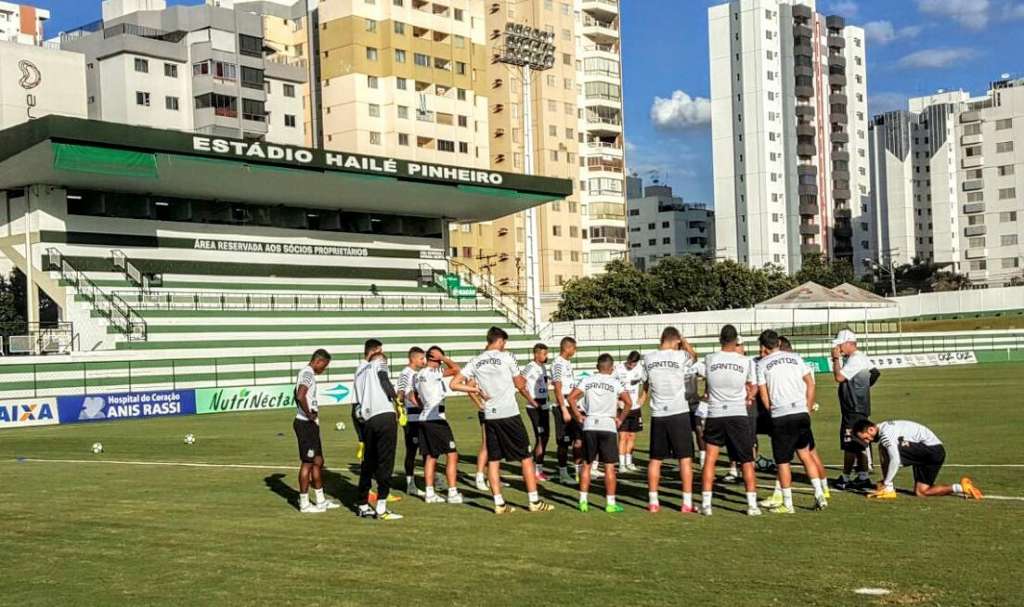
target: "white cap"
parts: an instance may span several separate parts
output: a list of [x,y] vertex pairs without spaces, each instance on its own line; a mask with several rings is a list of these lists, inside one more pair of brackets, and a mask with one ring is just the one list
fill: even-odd
[[744,345],[744,340],[743,336],[738,334],[736,340],[736,344],[741,346]]
[[856,334],[852,330],[844,329],[839,332],[835,338],[832,343],[833,347],[837,347],[845,343],[852,342],[856,342],[857,338]]

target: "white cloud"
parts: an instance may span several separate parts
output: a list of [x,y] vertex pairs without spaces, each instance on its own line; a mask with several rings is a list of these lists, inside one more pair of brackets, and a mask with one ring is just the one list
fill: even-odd
[[1024,19],[1024,3],[1019,3],[1017,4],[1009,4],[1004,7],[1004,19]]
[[974,58],[979,54],[976,50],[969,48],[936,48],[918,51],[905,56],[897,62],[898,67],[908,69],[943,69]]
[[898,110],[906,110],[908,106],[908,95],[895,92],[881,92],[869,96],[868,103],[869,114],[873,116],[884,112]]
[[915,38],[923,31],[924,27],[920,25],[908,26],[898,29],[888,20],[867,22],[863,27],[869,41],[881,45],[887,45],[897,40],[904,39]]
[[650,116],[653,126],[659,130],[674,131],[685,130],[710,124],[711,116],[711,103],[709,99],[700,97],[693,97],[681,90],[676,90],[669,99],[655,97],[650,110]]
[[964,27],[975,30],[982,30],[988,25],[989,19],[990,0],[917,0],[919,10],[924,13],[932,14],[951,18]]
[[856,16],[859,10],[858,4],[852,0],[836,0],[828,4],[829,12],[834,14],[849,18]]

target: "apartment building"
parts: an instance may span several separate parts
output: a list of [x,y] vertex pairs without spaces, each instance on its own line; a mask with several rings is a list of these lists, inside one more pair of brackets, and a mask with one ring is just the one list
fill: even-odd
[[627,198],[627,222],[629,237],[629,259],[639,270],[650,270],[664,257],[692,255],[713,259],[715,252],[715,241],[714,212],[704,204],[684,202],[681,197],[674,196],[670,186],[656,183],[642,188],[641,196]]
[[29,5],[24,5],[8,2],[0,2],[0,41],[35,46],[42,46],[44,39],[44,24],[50,17],[50,11]]
[[993,82],[985,96],[972,97],[964,91],[946,92],[910,100],[908,111],[890,112],[874,117],[871,128],[871,151],[872,171],[881,174],[873,180],[871,225],[876,237],[859,245],[870,245],[861,256],[903,263],[922,261],[938,263],[966,276],[977,286],[1000,286],[1024,278],[1021,215],[1024,211],[1024,158],[1019,149],[1024,133],[1024,80],[1005,77]]
[[215,135],[298,145],[305,143],[303,92],[308,79],[306,66],[277,57],[276,51],[265,44],[263,14],[249,9],[276,11],[283,19],[293,12],[300,17],[305,14],[305,1],[300,0],[291,6],[275,2],[233,3],[167,7],[163,0],[106,0],[103,5],[103,20],[60,35],[60,48],[85,54],[89,118]]
[[848,25],[842,17],[818,14],[814,0],[734,0],[709,8],[709,24],[713,151],[717,245],[723,256],[751,266],[780,265],[792,272],[800,269],[804,255],[820,253],[834,259],[854,260],[854,241],[865,236],[857,231],[869,209],[869,163],[868,159],[865,43],[863,29]]

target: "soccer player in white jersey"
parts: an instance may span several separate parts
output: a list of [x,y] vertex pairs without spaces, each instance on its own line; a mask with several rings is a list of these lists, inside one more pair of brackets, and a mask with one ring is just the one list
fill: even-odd
[[619,428],[619,468],[623,471],[635,472],[638,468],[633,464],[633,453],[635,446],[636,435],[643,430],[642,401],[643,369],[641,363],[641,354],[636,351],[631,351],[624,362],[616,365],[614,375],[624,386],[629,394],[633,406]]
[[551,426],[551,405],[548,398],[548,385],[550,381],[550,375],[547,367],[548,347],[542,343],[536,343],[533,348],[533,359],[521,369],[521,374],[526,381],[526,386],[530,397],[527,403],[527,412],[534,433],[535,443],[533,454],[537,480],[542,481],[549,480],[543,469],[545,457]]
[[[353,379],[354,394],[357,410],[357,417],[363,422],[364,456],[360,466],[360,475],[358,485],[358,506],[357,515],[361,517],[374,517],[380,520],[396,520],[404,517],[388,510],[387,505],[389,500],[396,448],[398,423],[394,402],[397,395],[390,381],[381,341],[369,338],[364,345],[364,361],[358,366]],[[377,498],[374,509],[370,507],[370,488],[375,480],[377,485]]]
[[916,422],[903,420],[887,421],[876,424],[867,419],[857,420],[852,429],[853,435],[865,444],[879,443],[884,479],[877,490],[868,494],[868,498],[889,500],[897,498],[894,486],[895,477],[901,466],[913,466],[914,492],[917,497],[930,497],[950,495],[962,496],[967,499],[981,500],[984,496],[972,479],[964,475],[957,484],[949,485],[937,485],[936,481],[946,456],[945,448],[940,440],[930,429]]
[[554,416],[559,481],[566,484],[574,482],[568,471],[568,458],[571,449],[578,473],[582,444],[581,430],[570,412],[566,398],[576,386],[577,381],[571,360],[576,352],[577,344],[574,338],[566,336],[560,342],[560,353],[553,361],[551,369],[552,386],[557,406]]
[[692,486],[693,482],[692,459],[694,454],[692,430],[687,395],[686,381],[693,372],[694,357],[687,351],[678,349],[685,341],[677,328],[668,326],[662,332],[659,350],[646,355],[643,362],[645,389],[650,394],[649,403],[651,414],[648,477],[649,500],[648,511],[654,513],[661,511],[658,493],[663,459],[678,459],[683,493],[682,513],[696,513],[692,503]]
[[[834,485],[839,489],[867,490],[872,488],[870,477],[870,450],[853,438],[852,427],[858,420],[870,418],[871,414],[870,390],[880,377],[880,372],[869,358],[858,347],[856,334],[847,329],[839,331],[833,343],[831,358],[834,378],[838,385],[838,396],[841,414],[840,437],[840,447],[844,454],[843,472]],[[855,467],[857,472],[855,479],[853,475]]]
[[783,504],[771,511],[780,514],[793,514],[791,461],[795,453],[803,463],[813,486],[817,510],[827,506],[817,468],[810,456],[810,446],[813,440],[811,429],[810,413],[815,401],[815,384],[802,358],[795,353],[781,351],[779,335],[774,330],[766,330],[758,337],[762,356],[756,369],[759,394],[772,415],[772,442],[773,454],[778,470],[778,478],[783,496]]
[[757,504],[756,480],[753,462],[753,448],[748,411],[753,405],[756,382],[754,363],[739,350],[737,329],[732,325],[725,325],[720,332],[721,351],[706,355],[702,370],[706,383],[708,413],[704,435],[707,452],[707,465],[702,468],[702,499],[701,514],[712,515],[712,502],[715,477],[715,467],[720,450],[725,446],[728,450],[730,461],[740,463],[745,484],[748,515],[755,516],[762,514]]
[[632,401],[626,388],[614,375],[614,360],[610,354],[604,353],[598,357],[596,374],[585,378],[568,396],[570,410],[576,421],[583,428],[584,464],[580,470],[579,497],[579,511],[589,512],[589,500],[588,495],[591,478],[591,464],[596,461],[604,465],[604,474],[606,497],[605,511],[609,513],[619,513],[623,511],[622,506],[616,503],[616,463],[618,455],[617,431],[632,409]]
[[421,406],[419,429],[420,436],[418,441],[426,459],[424,466],[424,475],[426,486],[425,503],[443,503],[447,501],[435,492],[434,482],[438,459],[444,455],[446,461],[445,470],[448,488],[447,502],[453,504],[462,503],[463,498],[457,489],[457,474],[458,454],[453,434],[446,417],[445,400],[449,393],[449,389],[445,384],[445,379],[453,377],[460,371],[459,366],[447,356],[439,346],[433,346],[426,351],[426,366],[416,374],[415,384],[418,401]]
[[[553,510],[553,506],[539,499],[533,461],[529,451],[529,440],[526,429],[522,421],[516,394],[529,398],[525,382],[513,355],[505,350],[509,335],[499,327],[492,327],[487,334],[487,346],[484,352],[471,360],[452,380],[451,386],[453,390],[480,395],[484,400],[485,427],[488,458],[488,473],[496,514],[505,514],[515,510],[503,498],[500,477],[500,463],[503,459],[509,462],[519,461],[528,495],[530,512],[545,512]],[[475,380],[477,385],[470,384],[469,380]]]
[[422,408],[418,400],[415,385],[416,374],[426,365],[425,353],[421,347],[411,347],[408,353],[408,363],[399,376],[396,383],[396,387],[399,403],[405,410],[405,423],[399,420],[403,428],[405,452],[404,461],[404,470],[408,495],[422,496],[423,492],[416,487],[414,477],[416,461],[419,454],[420,415]]
[[[325,497],[322,480],[323,457],[318,412],[318,389],[316,377],[327,368],[331,360],[330,354],[325,349],[318,349],[313,354],[309,363],[298,374],[294,391],[294,397],[297,409],[293,427],[297,440],[300,460],[299,481],[299,508],[301,513],[317,513],[339,507],[338,503]],[[315,504],[310,502],[309,485],[313,486],[316,498]]]

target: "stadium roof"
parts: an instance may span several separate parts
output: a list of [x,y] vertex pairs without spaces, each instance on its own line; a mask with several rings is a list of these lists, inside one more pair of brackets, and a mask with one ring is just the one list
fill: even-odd
[[[792,309],[823,309],[885,307],[897,305],[895,303],[876,296],[879,301],[875,301],[861,295],[853,295],[830,289],[813,282],[808,282],[756,305],[757,308]],[[867,292],[847,284],[840,287],[850,287],[871,295]]]
[[0,188],[12,189],[40,183],[66,188],[179,198],[211,199],[234,202],[440,218],[461,221],[488,221],[571,195],[573,182],[566,180],[274,144],[56,116],[48,116],[0,131]]

